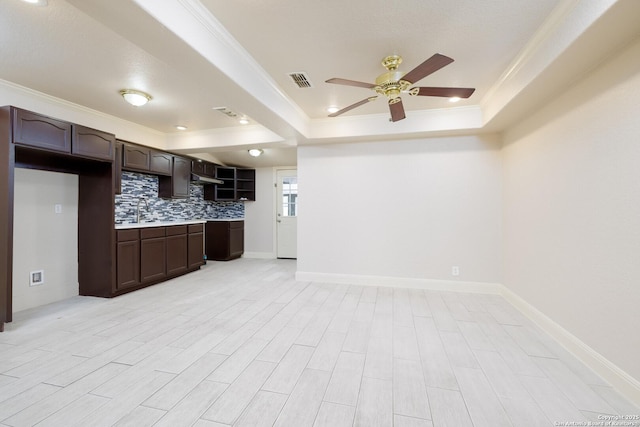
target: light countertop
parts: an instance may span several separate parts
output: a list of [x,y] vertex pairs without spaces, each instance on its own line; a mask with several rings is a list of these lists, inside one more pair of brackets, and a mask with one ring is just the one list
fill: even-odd
[[245,218],[232,218],[224,219],[220,218],[218,219],[211,219],[189,220],[163,221],[149,222],[116,224],[115,227],[116,230],[126,229],[143,228],[155,227],[170,226],[182,225],[197,224],[203,224],[210,221],[241,221]]
[[145,228],[152,227],[171,226],[180,225],[199,224],[203,224],[207,222],[207,220],[180,220],[176,221],[162,221],[150,222],[132,223],[116,224],[115,227],[116,230],[122,229]]

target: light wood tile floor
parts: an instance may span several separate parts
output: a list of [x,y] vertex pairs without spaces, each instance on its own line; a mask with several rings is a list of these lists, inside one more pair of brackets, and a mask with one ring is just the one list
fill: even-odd
[[295,282],[295,261],[242,259],[230,262],[210,262],[196,273],[113,299],[79,297],[19,313],[0,335],[0,425],[5,426],[263,426],[319,427],[360,426],[456,426],[552,426],[556,423],[598,421],[598,415],[640,415],[640,411],[498,296],[476,294]]

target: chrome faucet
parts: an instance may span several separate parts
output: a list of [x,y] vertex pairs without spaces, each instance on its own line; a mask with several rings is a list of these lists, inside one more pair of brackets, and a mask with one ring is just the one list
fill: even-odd
[[136,209],[136,223],[140,223],[140,205],[143,201],[146,207],[148,211],[149,210],[149,206],[146,198],[140,198],[138,201]]

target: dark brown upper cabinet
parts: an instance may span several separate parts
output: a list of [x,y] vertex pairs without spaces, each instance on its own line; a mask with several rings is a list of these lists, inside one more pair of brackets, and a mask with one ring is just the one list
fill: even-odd
[[72,125],[72,140],[71,153],[77,156],[100,160],[113,161],[114,157],[115,140],[115,135],[101,131],[78,125]]
[[192,160],[192,173],[206,177],[215,178],[215,170],[216,164],[212,163],[201,160]]
[[150,152],[149,148],[131,144],[125,144],[123,152],[123,169],[144,172],[148,172],[150,168]]
[[13,126],[13,141],[14,143],[57,152],[67,153],[71,153],[72,124],[49,117],[16,108],[15,110]]
[[160,174],[169,176],[172,175],[172,167],[173,155],[165,152],[161,152],[153,150],[149,150],[150,152],[150,166],[149,171],[155,174]]
[[236,173],[236,195],[238,200],[243,201],[255,201],[255,169],[237,168]]
[[191,160],[177,156],[173,156],[172,171],[172,175],[167,177],[163,176],[159,176],[158,196],[162,198],[188,198],[189,196],[191,172]]

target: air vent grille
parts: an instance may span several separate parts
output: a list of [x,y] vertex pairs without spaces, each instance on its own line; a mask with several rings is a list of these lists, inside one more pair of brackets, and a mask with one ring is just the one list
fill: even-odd
[[234,118],[238,116],[239,115],[235,112],[231,110],[226,107],[214,107],[213,109],[220,112],[220,113],[224,114],[229,117]]
[[309,88],[313,87],[313,86],[305,72],[293,72],[288,74],[298,88]]

